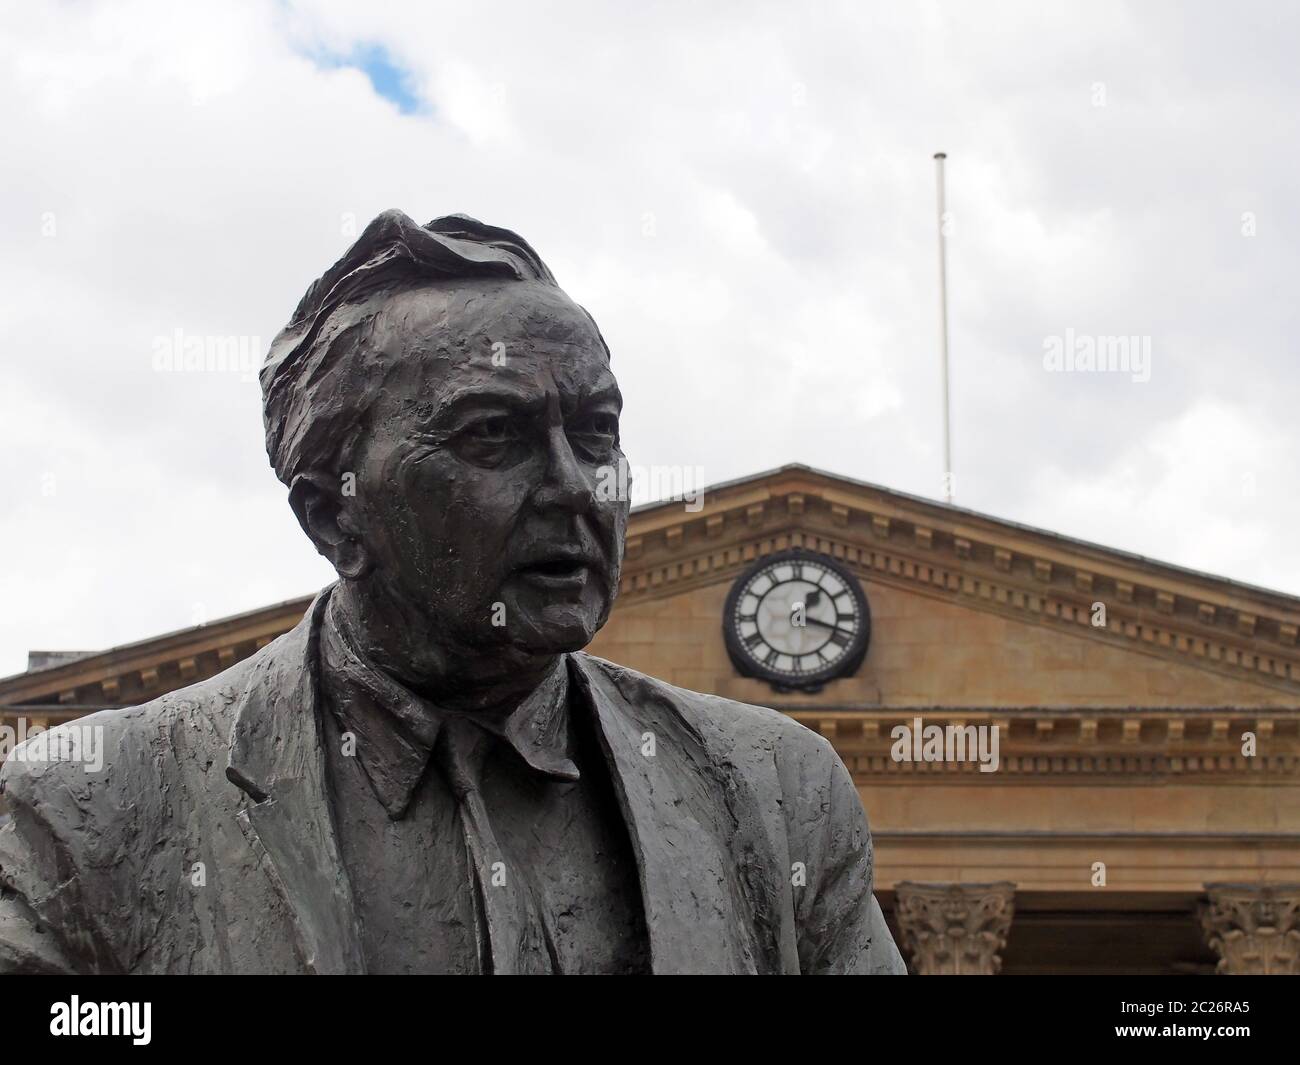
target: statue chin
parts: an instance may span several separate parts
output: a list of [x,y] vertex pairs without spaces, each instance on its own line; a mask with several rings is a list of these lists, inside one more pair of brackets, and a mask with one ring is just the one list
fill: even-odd
[[606,619],[612,604],[602,588],[593,584],[565,594],[543,593],[524,584],[504,587],[501,597],[504,626],[495,630],[498,634],[504,631],[506,641],[511,645],[530,654],[556,654],[581,650],[591,641]]
[[582,650],[593,638],[601,622],[584,608],[557,604],[547,608],[537,617],[520,619],[511,633],[511,645],[531,654],[558,654]]

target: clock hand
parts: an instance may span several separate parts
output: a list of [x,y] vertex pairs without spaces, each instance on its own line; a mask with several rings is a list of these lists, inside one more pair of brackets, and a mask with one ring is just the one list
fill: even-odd
[[852,634],[855,630],[843,628],[834,624],[811,617],[805,617],[805,624],[813,624],[830,629],[834,631]]

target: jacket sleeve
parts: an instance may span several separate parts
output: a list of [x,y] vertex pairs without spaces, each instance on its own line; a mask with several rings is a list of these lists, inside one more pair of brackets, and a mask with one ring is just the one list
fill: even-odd
[[26,974],[31,975],[74,974],[75,970],[48,929],[44,927],[24,898],[13,891],[0,887],[0,975]]
[[56,773],[36,771],[11,759],[0,768],[0,792],[12,816],[0,829],[0,973],[63,974],[111,971],[101,944],[82,904],[81,882],[65,834],[58,831],[63,805],[57,799],[69,790]]
[[38,916],[28,895],[48,895],[52,889],[42,888],[34,874],[36,862],[34,850],[20,834],[17,820],[9,819],[0,829],[0,974],[67,974],[75,971],[52,929]]
[[813,779],[805,779],[799,806],[807,827],[806,838],[819,840],[820,846],[811,847],[805,887],[797,893],[796,912],[800,969],[804,974],[907,974],[905,965],[889,931],[873,891],[873,852],[866,815],[849,773],[827,740],[816,736],[817,755],[807,764]]

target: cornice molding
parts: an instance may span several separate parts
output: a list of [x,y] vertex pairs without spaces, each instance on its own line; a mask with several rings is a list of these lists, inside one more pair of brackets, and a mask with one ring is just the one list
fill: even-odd
[[[830,740],[858,784],[886,780],[890,783],[1018,783],[1093,784],[1100,777],[1122,777],[1125,784],[1209,783],[1294,784],[1300,779],[1300,708],[1216,708],[1200,709],[1136,708],[1011,708],[893,707],[842,711],[786,708],[792,718]],[[906,726],[913,735],[918,718],[923,727],[998,727],[998,771],[984,773],[974,757],[959,761],[898,761],[893,756],[897,726]],[[1244,736],[1253,735],[1254,755],[1243,754]]]
[[176,688],[214,675],[252,654],[296,625],[315,596],[309,596],[88,656],[66,664],[21,674],[0,680],[0,707],[10,711],[34,704],[53,710],[136,704]]

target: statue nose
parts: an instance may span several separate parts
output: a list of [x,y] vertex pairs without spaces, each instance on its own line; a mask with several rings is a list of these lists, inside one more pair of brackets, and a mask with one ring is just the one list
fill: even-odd
[[550,433],[549,456],[546,477],[537,495],[538,505],[555,506],[576,511],[585,510],[590,506],[593,498],[592,486],[576,458],[566,436],[561,429]]

